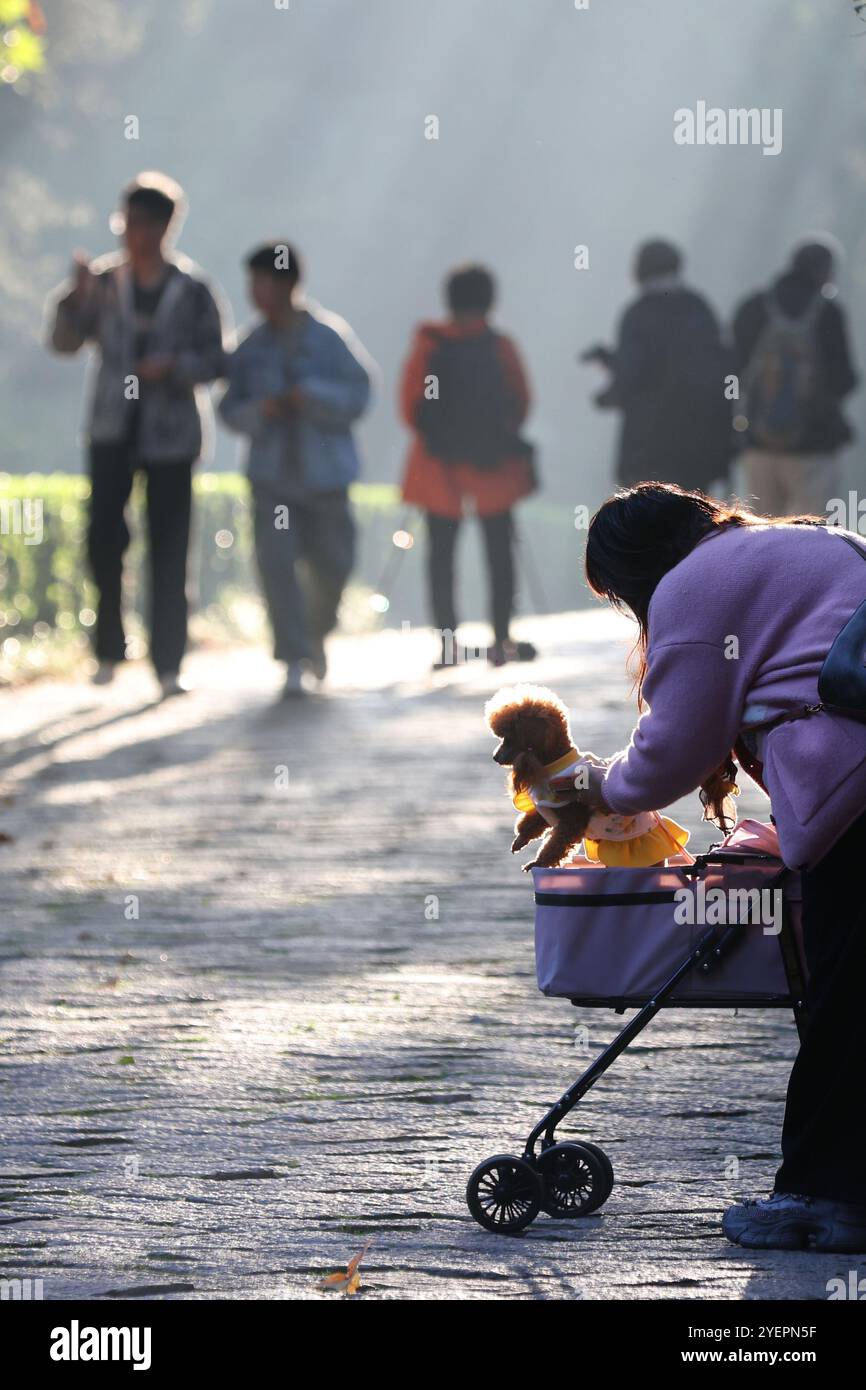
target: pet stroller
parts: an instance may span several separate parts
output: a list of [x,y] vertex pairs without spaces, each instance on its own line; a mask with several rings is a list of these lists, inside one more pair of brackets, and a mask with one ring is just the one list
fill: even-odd
[[546,995],[569,998],[575,1006],[639,1010],[532,1130],[520,1156],[501,1154],[482,1161],[469,1178],[466,1196],[471,1215],[489,1231],[510,1235],[524,1229],[542,1211],[558,1218],[576,1218],[600,1209],[615,1184],[612,1163],[601,1148],[587,1141],[557,1141],[556,1128],[662,1007],[792,1007],[799,1033],[804,1021],[805,963],[802,944],[800,876],[782,864],[774,827],[745,819],[718,845],[703,854],[648,868],[606,868],[581,859],[559,869],[534,869],[536,966],[539,987]]

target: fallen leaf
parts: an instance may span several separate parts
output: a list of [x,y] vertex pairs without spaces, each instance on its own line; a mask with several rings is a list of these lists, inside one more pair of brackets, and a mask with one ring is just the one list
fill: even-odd
[[345,1293],[352,1295],[358,1292],[361,1286],[360,1275],[358,1271],[361,1262],[373,1240],[368,1240],[357,1254],[349,1261],[345,1272],[335,1272],[321,1279],[318,1286],[322,1290],[327,1291]]
[[358,1254],[352,1258],[347,1267],[347,1272],[350,1276],[355,1274],[366,1252],[372,1243],[372,1239],[366,1242]]

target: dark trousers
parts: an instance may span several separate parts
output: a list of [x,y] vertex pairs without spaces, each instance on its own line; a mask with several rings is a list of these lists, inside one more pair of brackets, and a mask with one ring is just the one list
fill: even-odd
[[816,868],[803,874],[803,912],[805,947],[810,976],[806,995],[808,1010],[805,1034],[789,1080],[782,1143],[783,1163],[776,1176],[775,1190],[845,1201],[866,1207],[866,933],[866,897],[863,892],[863,866],[866,861],[866,813],[841,838]]
[[255,550],[262,588],[274,637],[274,659],[286,663],[306,659],[312,655],[311,645],[318,644],[335,626],[342,593],[354,563],[355,527],[346,489],[308,495],[302,502],[282,503],[272,494],[254,487],[253,498]]
[[[479,518],[482,530],[490,587],[490,615],[496,643],[508,640],[514,600],[513,530],[511,512],[505,511]],[[428,531],[428,576],[431,608],[434,625],[440,632],[454,631],[458,624],[455,602],[455,550],[461,520],[428,513],[426,518]]]
[[178,671],[187,639],[186,567],[191,513],[191,461],[152,464],[138,460],[134,449],[125,444],[94,444],[90,450],[91,492],[87,543],[89,563],[98,592],[95,650],[98,660],[116,662],[124,660],[126,643],[122,617],[122,561],[130,539],[125,513],[137,468],[146,475],[149,570],[149,604],[150,656],[158,676]]

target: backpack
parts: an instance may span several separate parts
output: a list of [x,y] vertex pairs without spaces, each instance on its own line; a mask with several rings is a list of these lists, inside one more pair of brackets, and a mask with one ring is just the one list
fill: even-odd
[[515,446],[514,432],[507,424],[513,405],[498,347],[497,335],[489,328],[480,334],[462,338],[441,337],[430,358],[426,374],[437,378],[438,398],[421,400],[416,412],[415,424],[428,452],[445,463],[469,462],[485,472],[497,469]]
[[819,294],[814,295],[804,314],[798,317],[788,317],[779,306],[773,293],[766,295],[767,321],[749,364],[746,383],[750,435],[757,447],[778,452],[798,449],[804,442],[810,413],[817,391],[819,372],[816,327],[824,302]]

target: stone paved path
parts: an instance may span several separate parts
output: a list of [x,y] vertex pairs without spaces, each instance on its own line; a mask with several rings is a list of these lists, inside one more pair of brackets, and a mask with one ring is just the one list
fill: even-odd
[[[131,667],[110,689],[46,682],[3,696],[0,825],[15,841],[0,846],[3,873],[0,1276],[42,1278],[45,1297],[318,1298],[317,1277],[340,1267],[367,1240],[363,1297],[385,1299],[824,1299],[827,1279],[864,1263],[847,1257],[756,1255],[730,1248],[719,1235],[719,1212],[732,1195],[765,1191],[774,1172],[786,1077],[796,1043],[786,1012],[663,1012],[565,1125],[606,1147],[618,1179],[604,1213],[573,1224],[542,1217],[519,1239],[492,1237],[471,1221],[462,1196],[468,1172],[488,1153],[517,1148],[543,1110],[588,1062],[575,1047],[575,1025],[588,1025],[590,1056],[617,1031],[616,1015],[542,998],[534,984],[530,885],[508,853],[511,818],[480,711],[498,676],[477,662],[430,681],[427,633],[338,640],[329,695],[298,707],[274,707],[277,674],[258,651],[200,654],[189,663],[199,693],[156,707],[147,671]],[[578,741],[603,753],[623,744],[633,721],[624,670],[628,625],[599,611],[542,620],[531,629],[547,653],[532,675],[557,687],[573,708]],[[697,830],[696,797],[675,811]],[[760,812],[758,797],[743,796],[742,813]]]

